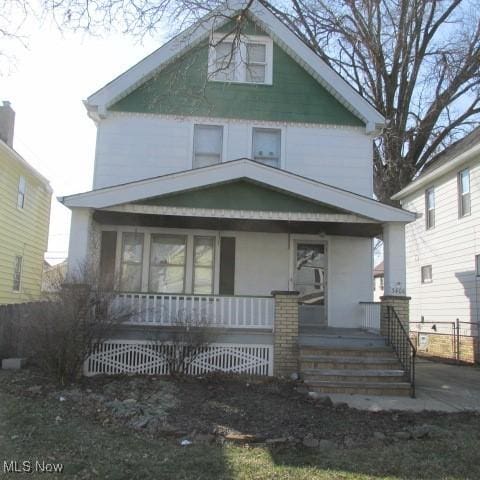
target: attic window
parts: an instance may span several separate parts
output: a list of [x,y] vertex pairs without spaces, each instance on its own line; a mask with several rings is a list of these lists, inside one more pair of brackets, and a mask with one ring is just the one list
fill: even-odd
[[234,38],[230,36],[225,37],[220,34],[214,34],[211,40],[211,47],[209,51],[209,63],[208,68],[210,81],[214,81],[255,84],[272,84],[272,72],[273,44],[270,38],[263,36],[249,36],[243,37],[239,44]]

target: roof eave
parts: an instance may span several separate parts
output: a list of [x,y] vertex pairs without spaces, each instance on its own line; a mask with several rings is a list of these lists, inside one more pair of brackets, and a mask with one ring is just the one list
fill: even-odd
[[408,185],[390,198],[394,200],[401,200],[425,186],[440,177],[448,173],[471,160],[476,155],[480,155],[480,143],[475,145],[468,150],[462,153],[448,162],[442,165],[437,168],[413,181]]

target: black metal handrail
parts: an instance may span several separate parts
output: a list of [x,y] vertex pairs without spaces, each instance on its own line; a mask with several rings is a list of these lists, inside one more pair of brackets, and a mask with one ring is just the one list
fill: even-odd
[[411,340],[404,326],[400,320],[393,306],[387,306],[386,318],[387,322],[386,328],[387,344],[390,344],[393,348],[404,370],[411,387],[411,396],[415,398],[415,365],[416,349]]

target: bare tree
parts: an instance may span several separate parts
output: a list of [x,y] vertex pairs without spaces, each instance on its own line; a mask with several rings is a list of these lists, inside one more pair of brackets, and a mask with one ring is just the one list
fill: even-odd
[[[480,26],[478,6],[474,0],[301,0],[275,1],[261,0],[263,4],[299,36],[333,68],[345,78],[386,117],[387,125],[375,141],[374,158],[375,192],[380,200],[389,202],[391,196],[408,183],[440,149],[466,133],[478,122],[480,110]],[[174,25],[177,31],[216,11],[223,3],[217,0],[58,0],[54,3],[44,0],[46,7],[53,11],[59,24],[92,31],[114,26],[135,35],[144,35],[166,25]],[[242,11],[232,19],[239,30],[252,3],[247,0]]]

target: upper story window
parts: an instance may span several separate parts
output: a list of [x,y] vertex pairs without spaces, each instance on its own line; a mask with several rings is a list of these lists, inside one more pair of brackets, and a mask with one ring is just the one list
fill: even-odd
[[23,267],[23,257],[21,256],[16,256],[15,259],[14,267],[13,282],[13,291],[15,292],[19,292],[21,287],[22,265]]
[[266,84],[272,85],[273,57],[273,44],[270,38],[262,36],[246,36],[239,42],[231,36],[224,37],[222,34],[215,34],[212,38],[209,54],[209,79],[215,81],[223,81],[241,83]]
[[432,267],[431,265],[421,266],[421,282],[424,283],[432,283],[433,279],[432,274]]
[[211,165],[221,163],[222,159],[223,139],[223,126],[205,125],[194,125],[194,137],[193,168],[197,168]]
[[18,188],[17,201],[17,206],[20,210],[24,208],[25,200],[26,186],[26,182],[25,177],[21,176],[20,176]]
[[468,168],[459,172],[458,177],[458,198],[459,216],[460,218],[465,216],[470,215],[471,211],[470,190],[470,173]]
[[480,254],[477,254],[475,257],[475,268],[476,276],[479,277],[480,277]]
[[253,153],[253,159],[268,165],[280,168],[281,152],[281,130],[264,128],[253,128],[253,135],[252,143]]
[[426,229],[432,229],[435,225],[435,193],[433,187],[425,191],[425,211],[426,225]]

